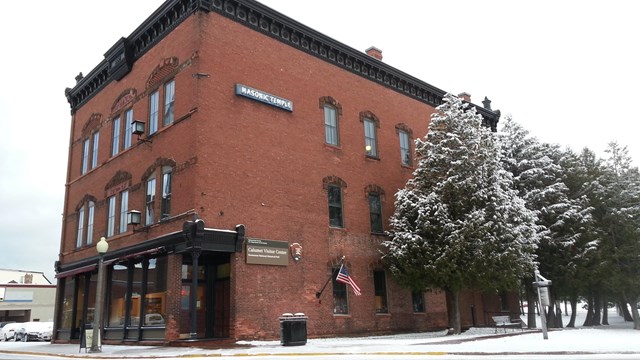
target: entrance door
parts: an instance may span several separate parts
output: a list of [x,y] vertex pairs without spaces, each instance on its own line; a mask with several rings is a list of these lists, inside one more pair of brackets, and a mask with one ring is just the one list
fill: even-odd
[[[196,309],[197,338],[223,338],[229,336],[230,289],[229,284],[229,253],[213,253],[205,252],[198,259],[198,279]],[[180,330],[182,339],[190,337],[191,322],[190,297],[193,280],[193,271],[192,260],[189,254],[183,255],[182,276],[181,303],[181,313]]]

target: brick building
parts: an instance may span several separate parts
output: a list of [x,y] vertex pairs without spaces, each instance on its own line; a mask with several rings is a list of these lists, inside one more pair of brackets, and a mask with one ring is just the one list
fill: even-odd
[[[168,0],[130,35],[117,41],[106,53],[104,60],[66,92],[72,115],[69,159],[60,256],[56,266],[58,282],[54,341],[77,341],[82,324],[92,322],[96,295],[97,239],[105,237],[110,247],[104,258],[107,282],[104,306],[104,341],[174,342],[183,339],[272,339],[280,337],[280,314],[301,312],[307,315],[309,337],[442,329],[447,326],[446,296],[440,292],[414,293],[395,284],[382,268],[379,253],[397,189],[402,188],[414,169],[413,139],[426,135],[430,117],[445,92],[383,63],[381,50],[372,47],[364,54],[319,33],[253,0]],[[363,292],[356,297],[345,284],[335,281],[334,274],[344,264]],[[487,107],[477,107],[489,125],[495,127],[500,115]]]

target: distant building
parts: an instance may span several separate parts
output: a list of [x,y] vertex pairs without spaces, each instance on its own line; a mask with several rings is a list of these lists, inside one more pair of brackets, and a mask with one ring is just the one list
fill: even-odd
[[54,308],[55,302],[56,286],[51,283],[42,272],[25,271],[21,270],[0,269],[0,321],[13,321],[17,322],[36,321],[53,321]]
[[[103,341],[114,343],[177,342],[182,340],[241,339],[272,339],[280,337],[279,316],[284,313],[306,313],[309,337],[435,330],[448,327],[447,297],[441,291],[415,292],[397,285],[381,265],[379,252],[394,204],[394,195],[412,175],[416,164],[413,140],[426,134],[431,116],[446,92],[383,63],[381,50],[373,47],[361,53],[252,0],[167,0],[129,36],[119,40],[106,52],[104,60],[66,92],[72,115],[60,258],[56,264],[58,284],[54,342],[78,341],[82,325],[92,322],[95,308],[98,258],[95,245],[102,236],[110,243],[105,257],[106,281]],[[334,275],[344,264],[363,293],[358,297]],[[488,125],[494,127],[500,115],[487,107],[476,107]],[[490,310],[478,301],[469,320],[482,322]]]

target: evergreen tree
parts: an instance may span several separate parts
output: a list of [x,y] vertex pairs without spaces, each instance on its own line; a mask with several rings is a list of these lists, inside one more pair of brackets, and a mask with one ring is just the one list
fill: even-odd
[[522,276],[533,271],[534,253],[536,245],[535,214],[526,208],[524,202],[512,188],[511,174],[503,169],[500,162],[500,148],[494,134],[481,124],[481,116],[460,99],[448,94],[432,116],[428,134],[425,138],[416,140],[416,150],[419,160],[413,177],[396,195],[396,210],[391,219],[390,239],[382,244],[387,248],[382,260],[400,283],[414,290],[437,288],[445,290],[453,301],[451,326],[456,334],[461,332],[458,298],[461,291],[467,289],[497,290],[516,289]]

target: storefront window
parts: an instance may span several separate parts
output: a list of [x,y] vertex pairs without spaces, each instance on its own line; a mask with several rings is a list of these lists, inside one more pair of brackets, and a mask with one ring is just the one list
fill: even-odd
[[149,259],[147,277],[144,307],[144,326],[153,326],[164,325],[166,316],[165,311],[166,301],[165,297],[166,289],[167,257]]
[[116,264],[113,268],[111,280],[111,289],[110,305],[108,321],[108,326],[113,327],[120,327],[124,325],[126,300],[128,277],[128,270],[126,265]]
[[64,279],[64,293],[62,303],[62,308],[60,316],[60,325],[57,327],[62,330],[70,330],[72,326],[74,296],[75,280],[72,276]]
[[140,304],[142,291],[143,271],[143,264],[140,262],[136,262],[133,267],[133,278],[131,292],[131,300],[129,304],[129,315],[130,313],[129,321],[126,323],[130,326],[138,326],[140,319]]

